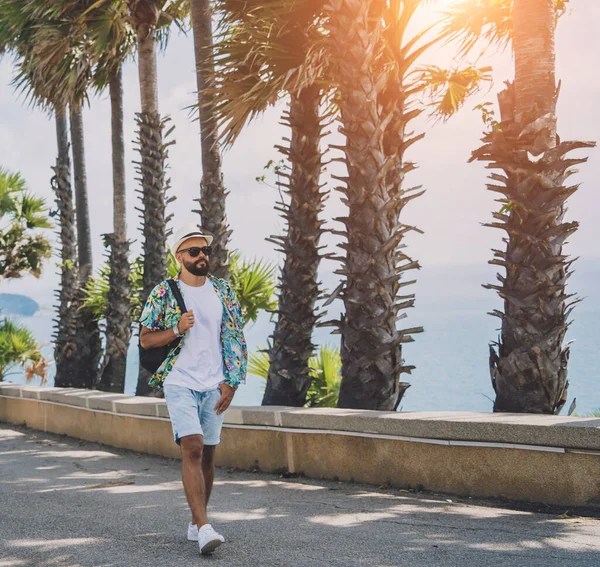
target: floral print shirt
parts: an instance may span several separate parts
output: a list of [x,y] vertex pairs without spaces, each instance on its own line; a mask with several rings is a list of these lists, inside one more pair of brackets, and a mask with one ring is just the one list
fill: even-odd
[[[248,355],[246,342],[243,332],[244,321],[241,309],[235,293],[227,281],[208,274],[207,279],[212,285],[223,306],[223,315],[221,329],[221,338],[223,362],[223,370],[226,383],[235,388],[241,383],[245,382]],[[152,291],[146,303],[140,318],[140,323],[153,331],[163,331],[174,327],[178,322],[182,314],[180,309],[166,279],[158,284]],[[183,335],[177,347],[172,350],[159,368],[149,380],[149,385],[155,389],[160,390],[166,377],[173,367],[181,350],[186,335]],[[179,276],[175,280],[179,285]]]

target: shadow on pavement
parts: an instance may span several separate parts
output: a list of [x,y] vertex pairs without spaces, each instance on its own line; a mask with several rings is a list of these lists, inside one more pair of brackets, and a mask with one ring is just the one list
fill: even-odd
[[209,513],[213,523],[228,541],[213,557],[199,557],[195,543],[184,540],[188,513],[180,479],[178,461],[133,453],[8,425],[0,425],[0,567],[85,567],[164,567],[203,564],[235,566],[356,566],[379,567],[404,566],[485,567],[598,566],[600,562],[600,521],[591,518],[563,517],[473,504],[447,496],[422,495],[343,483],[281,478],[268,474],[218,470]]

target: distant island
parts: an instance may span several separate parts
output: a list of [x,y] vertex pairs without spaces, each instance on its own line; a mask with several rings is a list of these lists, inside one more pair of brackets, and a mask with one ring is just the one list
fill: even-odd
[[0,315],[15,315],[28,317],[36,314],[40,307],[38,303],[29,297],[24,295],[0,293]]

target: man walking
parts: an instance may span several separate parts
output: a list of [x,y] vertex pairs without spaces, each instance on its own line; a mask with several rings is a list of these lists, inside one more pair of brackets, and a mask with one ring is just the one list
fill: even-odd
[[183,314],[167,281],[160,282],[150,294],[141,316],[140,346],[144,349],[163,347],[180,337],[179,343],[170,352],[149,382],[154,388],[163,388],[175,438],[181,449],[183,486],[193,516],[188,528],[188,539],[198,541],[201,554],[211,554],[224,540],[223,536],[216,532],[207,520],[207,507],[214,479],[214,461],[216,445],[220,442],[223,414],[230,404],[239,384],[245,381],[247,362],[247,349],[243,333],[243,316],[235,294],[228,282],[209,274],[209,260],[213,238],[191,223],[183,227],[175,233],[172,251],[181,266],[181,272],[175,280],[182,295],[187,311]]

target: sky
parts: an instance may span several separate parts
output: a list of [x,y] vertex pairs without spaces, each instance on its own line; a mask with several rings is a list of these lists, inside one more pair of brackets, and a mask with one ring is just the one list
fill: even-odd
[[[406,179],[410,185],[423,185],[428,192],[404,209],[402,220],[425,231],[407,238],[408,252],[426,268],[443,265],[462,266],[484,264],[492,257],[491,248],[501,246],[501,231],[482,227],[497,207],[494,194],[485,190],[486,174],[484,164],[467,164],[471,151],[478,147],[484,126],[474,106],[486,101],[494,101],[505,80],[513,77],[511,52],[482,55],[477,64],[494,66],[494,84],[470,100],[459,114],[446,123],[434,123],[425,116],[413,123],[416,132],[427,132],[424,140],[415,145],[408,156],[420,167]],[[224,179],[230,194],[227,204],[229,223],[233,230],[232,245],[248,256],[277,261],[273,245],[265,241],[270,235],[281,234],[284,225],[274,209],[278,191],[256,181],[267,161],[280,158],[274,147],[288,133],[278,122],[287,101],[283,100],[245,130],[233,148],[224,154]],[[600,133],[600,75],[597,71],[597,59],[600,52],[600,3],[596,0],[573,0],[571,12],[561,19],[557,34],[557,76],[562,82],[558,111],[561,139],[596,140]],[[168,210],[174,213],[174,226],[197,219],[194,200],[200,195],[201,159],[198,122],[191,117],[189,108],[196,101],[192,36],[175,33],[166,52],[158,60],[160,110],[172,119],[176,144],[169,149],[169,171],[176,200]],[[10,85],[12,72],[10,62],[6,57],[0,64],[0,166],[23,173],[32,190],[54,204],[49,182],[56,152],[54,121],[42,112],[28,107]],[[97,268],[104,258],[101,235],[112,230],[112,192],[110,136],[110,113],[108,93],[92,98],[84,113],[85,143],[94,262]],[[580,229],[571,239],[566,252],[574,256],[599,257],[600,225],[597,221],[600,198],[595,181],[600,178],[600,157],[597,150],[589,150],[590,160],[576,177],[582,188],[570,199],[568,219],[580,221]],[[49,302],[57,280],[53,262],[39,281],[30,278],[2,284],[2,292],[25,293]],[[139,91],[136,64],[130,61],[124,68],[126,142],[135,140],[134,115],[139,109]],[[140,206],[132,160],[137,158],[131,143],[127,145],[128,180],[128,229],[137,251],[141,243],[139,213],[133,208]],[[328,228],[340,228],[332,219],[345,213],[332,183],[332,191],[325,213]],[[446,65],[451,59],[448,49],[432,52],[425,62]],[[432,21],[431,9],[420,14],[423,22]],[[336,242],[328,236],[325,242],[332,248]],[[323,270],[330,271],[337,266],[325,263]],[[330,140],[340,140],[335,131]]]

